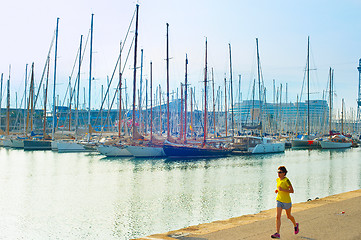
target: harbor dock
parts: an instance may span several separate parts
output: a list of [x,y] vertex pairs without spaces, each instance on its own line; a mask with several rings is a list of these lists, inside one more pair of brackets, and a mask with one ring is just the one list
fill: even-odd
[[[319,199],[309,200],[305,202],[293,204],[292,212],[297,222],[300,222],[300,232],[296,236],[293,231],[293,225],[286,217],[285,211],[282,213],[281,239],[306,239],[310,240],[333,239],[361,239],[361,230],[360,226],[361,222],[361,189],[353,191],[334,195]],[[257,213],[233,218],[226,220],[216,221],[209,223],[201,224],[161,234],[155,234],[147,237],[139,238],[139,240],[148,240],[165,239],[172,240],[176,239],[187,240],[228,240],[247,239],[251,240],[266,239],[271,239],[270,237],[275,231],[275,222],[276,208]]]

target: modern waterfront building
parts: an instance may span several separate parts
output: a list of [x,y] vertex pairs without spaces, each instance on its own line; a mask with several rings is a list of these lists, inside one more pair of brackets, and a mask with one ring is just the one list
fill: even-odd
[[[240,121],[243,126],[255,125],[262,121],[263,131],[273,133],[284,132],[307,132],[308,112],[308,101],[296,103],[264,103],[257,100],[247,100],[240,103],[236,103],[233,109],[236,121],[239,125]],[[311,100],[309,103],[309,117],[311,133],[318,133],[328,131],[327,129],[329,116],[329,107],[327,101],[323,100]]]

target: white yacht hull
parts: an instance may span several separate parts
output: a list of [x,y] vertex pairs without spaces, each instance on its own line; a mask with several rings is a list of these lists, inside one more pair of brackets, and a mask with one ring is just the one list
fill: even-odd
[[250,150],[252,154],[258,154],[271,153],[275,153],[284,152],[285,150],[285,143],[262,143],[258,144],[253,148],[248,149]]
[[14,148],[24,148],[24,140],[16,139],[12,139],[10,140],[11,142],[11,147]]
[[12,143],[10,139],[7,139],[3,140],[3,147],[11,147]]
[[134,156],[125,148],[123,148],[119,146],[105,145],[99,145],[97,148],[98,151],[102,154],[107,156],[108,157],[127,157]]
[[127,145],[126,148],[134,157],[165,157],[166,155],[164,152],[163,147],[155,147],[137,146],[133,146]]
[[337,149],[350,148],[352,144],[352,142],[334,142],[326,140],[320,142],[322,149]]
[[87,147],[80,143],[76,142],[65,142],[60,141],[58,142],[57,143],[58,152],[60,153],[75,152],[87,152],[96,151],[96,149],[90,148]]
[[58,141],[52,141],[51,146],[51,147],[53,151],[58,151],[58,149],[57,145]]

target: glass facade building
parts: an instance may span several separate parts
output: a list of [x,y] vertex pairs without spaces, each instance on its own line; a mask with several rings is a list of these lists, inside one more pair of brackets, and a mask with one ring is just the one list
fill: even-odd
[[[302,133],[307,132],[308,124],[308,101],[296,103],[264,103],[257,100],[247,100],[240,103],[236,103],[233,110],[234,112],[235,120],[243,125],[254,125],[262,121],[263,129],[264,131],[272,133],[285,132],[297,132]],[[310,100],[309,107],[310,133],[318,133],[328,131],[329,111],[329,107],[327,101],[323,100]]]

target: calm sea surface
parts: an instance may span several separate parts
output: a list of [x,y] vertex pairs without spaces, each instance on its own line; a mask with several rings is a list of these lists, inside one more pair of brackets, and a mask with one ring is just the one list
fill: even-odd
[[275,207],[275,189],[278,165],[285,165],[289,170],[288,176],[294,187],[295,193],[291,195],[294,203],[331,195],[361,188],[361,149],[333,150],[289,150],[282,154],[250,156],[239,156],[215,159],[182,160],[119,158],[107,158],[97,154],[79,153],[61,154],[49,151],[28,151],[0,148],[0,239],[129,239],[181,228],[192,225],[254,213]]

